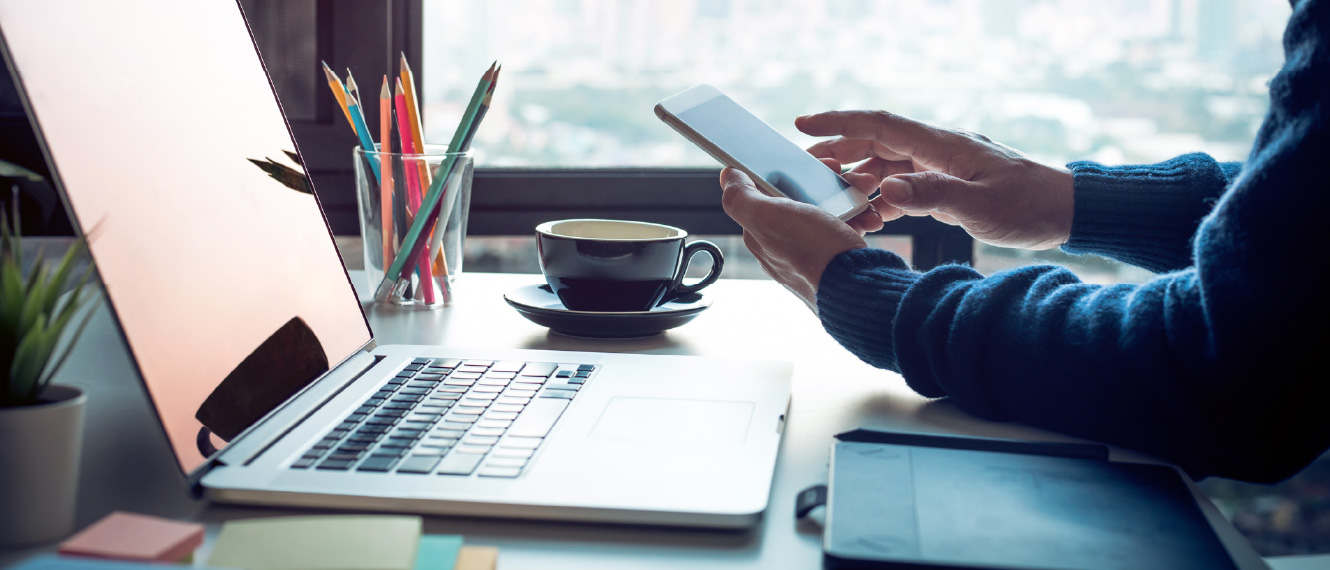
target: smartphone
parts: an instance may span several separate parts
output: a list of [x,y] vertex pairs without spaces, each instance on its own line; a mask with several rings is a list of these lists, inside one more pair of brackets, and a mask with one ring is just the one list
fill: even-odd
[[865,209],[868,203],[867,196],[821,162],[713,86],[702,84],[661,100],[655,107],[656,114],[667,124],[721,163],[744,171],[764,193],[774,196],[782,196],[820,207],[842,220],[848,220]]

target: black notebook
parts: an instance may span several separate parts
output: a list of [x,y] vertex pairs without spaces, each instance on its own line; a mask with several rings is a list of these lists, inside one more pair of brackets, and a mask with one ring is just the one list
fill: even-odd
[[1235,566],[1177,471],[1165,466],[1108,462],[1104,446],[1031,442],[856,430],[839,436],[833,447],[824,536],[824,558],[826,568],[964,568],[1223,569]]

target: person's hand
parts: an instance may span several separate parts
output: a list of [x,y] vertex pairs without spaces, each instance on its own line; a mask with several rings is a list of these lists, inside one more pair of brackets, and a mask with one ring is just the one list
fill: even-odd
[[882,194],[872,202],[884,222],[906,215],[929,215],[948,224],[958,225],[976,239],[993,245],[1045,250],[1065,243],[1070,235],[1074,203],[1071,173],[1035,162],[1016,151],[977,134],[941,129],[883,111],[824,112],[797,118],[795,124],[800,131],[813,136],[838,136],[815,144],[807,150],[835,169],[842,164],[859,163],[843,176],[859,189],[878,185]]
[[722,204],[726,213],[744,228],[744,242],[767,274],[793,292],[816,313],[816,289],[823,271],[833,258],[844,251],[866,247],[862,231],[880,228],[882,224],[880,216],[870,208],[846,223],[818,207],[785,198],[771,197],[763,194],[743,172],[733,168],[726,168],[721,172],[720,183],[724,190]]

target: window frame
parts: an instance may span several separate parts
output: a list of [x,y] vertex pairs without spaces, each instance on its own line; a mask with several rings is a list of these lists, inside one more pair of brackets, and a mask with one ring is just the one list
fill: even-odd
[[[553,219],[578,217],[635,219],[679,226],[694,234],[737,235],[743,231],[721,210],[717,168],[512,168],[476,167],[468,231],[471,236],[530,235],[536,224]],[[423,0],[387,0],[379,4],[353,0],[310,0],[316,12],[316,46],[317,57],[339,71],[350,68],[367,78],[394,75],[399,52],[413,62],[422,62]],[[312,101],[292,104],[315,104],[312,121],[291,121],[291,126],[333,233],[339,235],[360,234],[350,149],[358,143],[343,121],[329,92],[322,88]],[[947,263],[973,264],[974,241],[962,229],[927,218],[907,217],[887,224],[880,234],[909,236],[912,244],[912,264],[923,271]],[[416,69],[417,91],[422,89],[423,70]],[[364,46],[382,46],[378,51]],[[255,36],[261,47],[264,38]]]

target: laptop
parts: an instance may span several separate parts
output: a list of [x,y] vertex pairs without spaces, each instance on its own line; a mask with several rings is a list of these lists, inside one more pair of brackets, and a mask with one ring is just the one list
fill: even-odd
[[789,363],[674,356],[376,344],[315,195],[286,187],[250,162],[268,160],[299,169],[298,150],[238,5],[232,1],[0,0],[0,22],[5,58],[47,155],[53,178],[95,259],[113,314],[187,482],[220,502],[438,514],[741,528],[757,523],[766,507],[790,393]]

